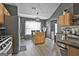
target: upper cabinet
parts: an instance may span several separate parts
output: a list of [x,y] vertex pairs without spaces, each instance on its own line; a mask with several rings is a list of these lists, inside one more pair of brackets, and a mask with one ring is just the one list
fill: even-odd
[[71,12],[67,13],[61,16],[59,16],[58,23],[61,27],[68,26],[72,25],[73,23],[73,18],[72,20],[73,17],[71,13],[69,13]]
[[18,16],[18,10],[17,6],[11,5],[5,3],[3,4],[11,16]]
[[4,12],[5,16],[10,16],[10,14],[6,8],[4,6]]
[[10,16],[10,14],[8,10],[6,9],[4,5],[0,3],[0,13],[1,15]]
[[58,22],[60,26],[64,26],[65,24],[65,19],[64,21],[65,17],[64,15],[61,16],[59,16]]
[[[79,25],[79,3],[69,3],[69,4],[65,4],[66,3],[62,4],[58,7],[55,13],[54,13],[54,15],[52,16],[53,19],[54,17],[58,17],[58,20],[57,19],[59,26],[61,26],[61,27],[66,27],[66,26],[76,26],[76,25]],[[65,9],[66,10],[66,9],[69,11],[68,13],[63,13]],[[59,17],[58,16],[59,16]]]
[[2,4],[0,4],[0,15],[3,15],[4,13],[4,8]]
[[0,25],[1,27],[4,23],[4,20],[5,16],[10,16],[10,14],[7,9],[6,9],[2,3],[0,3]]
[[71,13],[66,13],[65,16],[65,25],[68,26],[73,25],[73,17]]
[[0,25],[1,27],[3,23],[4,25],[4,8],[2,4],[0,4]]

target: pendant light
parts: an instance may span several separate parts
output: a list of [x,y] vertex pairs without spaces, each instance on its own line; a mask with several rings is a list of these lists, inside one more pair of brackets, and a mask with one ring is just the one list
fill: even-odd
[[37,14],[36,21],[40,21],[40,18],[38,16],[39,12],[37,10]]
[[35,19],[36,21],[40,21],[39,12],[40,4],[38,4],[38,6],[39,8],[33,6],[32,9],[35,10],[36,15]]

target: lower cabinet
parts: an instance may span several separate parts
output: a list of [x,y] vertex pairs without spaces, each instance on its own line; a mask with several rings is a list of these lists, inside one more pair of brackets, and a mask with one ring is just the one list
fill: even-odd
[[68,55],[71,56],[79,56],[79,49],[72,47],[69,46],[68,49]]

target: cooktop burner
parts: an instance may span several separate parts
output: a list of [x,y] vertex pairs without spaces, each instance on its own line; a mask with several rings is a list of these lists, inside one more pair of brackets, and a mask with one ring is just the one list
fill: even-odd
[[2,42],[10,37],[11,36],[0,36],[0,42]]

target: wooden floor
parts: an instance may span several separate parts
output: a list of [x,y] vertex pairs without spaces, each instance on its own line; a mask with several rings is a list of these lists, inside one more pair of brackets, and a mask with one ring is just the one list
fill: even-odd
[[57,47],[55,43],[54,45],[54,41],[47,38],[46,39],[45,44],[36,45],[31,41],[33,40],[22,40],[21,43],[22,47],[24,44],[26,47],[26,51],[22,51],[17,54],[16,56],[60,56],[60,52],[59,52]]

